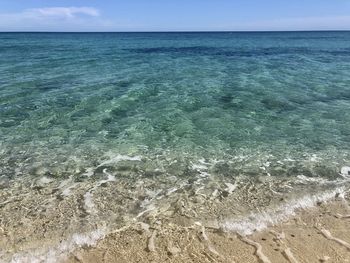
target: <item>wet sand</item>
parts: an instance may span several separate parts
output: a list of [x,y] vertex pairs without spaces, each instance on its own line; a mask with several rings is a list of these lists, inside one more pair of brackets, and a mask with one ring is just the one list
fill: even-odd
[[257,231],[251,235],[243,236],[233,232],[227,232],[217,226],[206,225],[199,222],[193,222],[187,218],[177,218],[155,221],[152,225],[143,223],[137,223],[108,235],[93,246],[84,246],[72,252],[65,262],[179,262],[261,262],[265,263],[272,262],[289,262],[293,263],[300,262],[350,262],[350,214],[349,199],[336,197],[331,202],[319,202],[315,207],[305,210],[299,210],[296,215],[285,221],[261,231]]
[[[28,176],[6,183],[12,187],[3,188],[0,198],[6,200],[0,204],[2,217],[0,221],[0,254],[1,262],[180,262],[286,262],[317,262],[326,259],[330,262],[345,262],[349,258],[350,227],[349,188],[349,181],[346,177],[335,180],[299,176],[295,178],[266,176],[253,178],[249,177],[230,177],[206,173],[208,168],[196,165],[197,173],[190,177],[170,177],[165,174],[156,176],[157,180],[147,175],[130,180],[132,174],[113,176],[106,167],[93,178],[77,181],[70,178],[64,180],[42,177],[34,181]],[[133,158],[132,162],[141,162]]]

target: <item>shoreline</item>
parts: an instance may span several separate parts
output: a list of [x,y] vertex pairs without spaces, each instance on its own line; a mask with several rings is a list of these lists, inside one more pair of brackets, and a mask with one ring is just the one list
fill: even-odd
[[104,238],[97,242],[95,246],[83,246],[73,251],[65,262],[69,263],[82,262],[261,262],[265,263],[274,262],[350,262],[350,215],[349,198],[337,197],[330,202],[321,202],[315,207],[304,210],[299,210],[296,215],[283,222],[246,236],[231,232],[225,232],[215,227],[206,227],[197,222],[189,226],[182,226],[169,222],[165,225],[157,225],[150,227],[143,224],[139,224],[108,235]]
[[[146,211],[123,226],[112,228],[105,228],[101,225],[92,230],[76,232],[69,237],[61,239],[58,243],[53,239],[41,244],[29,243],[8,259],[8,262],[67,262],[71,263],[82,262],[215,262],[261,262],[265,263],[276,262],[350,262],[350,220],[349,191],[344,182],[344,187],[339,188],[314,195],[308,195],[281,203],[274,208],[270,207],[259,212],[248,214],[240,218],[227,218],[223,221],[203,218],[193,218],[189,213],[170,213],[166,210],[158,211]],[[207,205],[207,209],[215,207],[213,203]],[[226,200],[223,206],[233,204]],[[28,245],[34,248],[28,250]]]
[[[261,233],[271,234],[271,229],[282,235],[278,227],[301,215],[313,215],[316,207],[329,203],[336,214],[349,215],[348,205],[350,184],[346,165],[340,169],[337,178],[296,176],[227,176],[230,169],[236,167],[235,163],[205,160],[200,159],[196,162],[182,163],[169,158],[167,167],[137,156],[128,156],[116,155],[84,171],[82,179],[77,180],[72,176],[64,180],[44,175],[35,179],[29,176],[6,181],[2,197],[6,201],[0,204],[5,218],[0,226],[0,256],[4,262],[163,262],[237,262],[255,262],[254,249],[258,249],[261,258],[260,243],[254,238]],[[266,162],[261,166],[255,162],[255,166],[269,174],[270,162]],[[339,210],[340,199],[346,200],[346,206]],[[275,259],[257,259],[261,262],[275,262]],[[292,253],[293,249],[287,247],[283,255]],[[236,252],[231,252],[233,246],[241,249]],[[244,251],[245,258],[239,258]],[[326,229],[334,230],[326,224]],[[310,217],[306,222],[313,223]],[[279,256],[272,253],[271,258]],[[301,231],[295,227],[294,232]],[[301,260],[289,262],[305,262]],[[331,226],[338,223],[331,222]],[[306,262],[313,262],[308,258]]]

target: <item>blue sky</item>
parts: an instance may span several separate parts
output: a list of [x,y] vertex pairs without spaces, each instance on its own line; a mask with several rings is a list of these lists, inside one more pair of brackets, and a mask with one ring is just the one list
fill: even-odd
[[235,31],[246,30],[350,30],[350,0],[70,0],[0,0],[0,31],[181,31],[214,30],[231,30]]

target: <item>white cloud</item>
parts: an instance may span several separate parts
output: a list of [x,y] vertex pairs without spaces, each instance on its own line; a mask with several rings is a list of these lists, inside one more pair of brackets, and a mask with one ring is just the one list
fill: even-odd
[[260,21],[256,20],[248,21],[237,21],[223,25],[208,21],[208,24],[200,25],[194,25],[188,24],[181,26],[177,26],[168,21],[163,22],[170,24],[166,26],[159,25],[155,26],[150,25],[146,22],[126,21],[120,21],[116,19],[109,20],[102,16],[99,10],[93,7],[84,6],[82,7],[48,7],[27,9],[16,13],[0,13],[0,31],[134,31],[143,31],[152,30],[156,31],[179,30],[236,30],[240,31],[263,30],[350,30],[350,16],[303,17],[285,18],[275,19]]
[[17,13],[0,13],[0,31],[82,31],[109,30],[114,24],[105,19],[101,18],[99,10],[92,7],[49,7],[47,8],[39,8],[27,9]]
[[48,8],[41,8],[29,9],[22,13],[22,15],[41,16],[50,17],[48,16],[60,17],[64,17],[71,18],[77,15],[81,14],[95,17],[99,16],[99,12],[96,8],[88,7],[52,7]]

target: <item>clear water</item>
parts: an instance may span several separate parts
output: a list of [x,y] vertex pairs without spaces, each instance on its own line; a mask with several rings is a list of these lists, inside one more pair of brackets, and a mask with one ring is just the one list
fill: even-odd
[[[117,184],[122,181],[127,195],[133,196],[139,191],[144,191],[143,200],[151,202],[158,191],[170,191],[171,187],[195,187],[204,178],[203,184],[209,195],[224,182],[236,183],[239,177],[257,181],[271,180],[270,186],[280,187],[283,180],[297,184],[302,176],[325,180],[336,180],[345,176],[340,169],[350,164],[350,32],[290,32],[268,33],[228,33],[221,33],[43,33],[0,33],[0,163],[3,211],[8,216],[2,222],[18,235],[20,227],[11,223],[11,217],[16,218],[11,206],[12,199],[33,204],[39,200],[45,200],[45,194],[35,189],[35,182],[43,178],[49,182],[46,188],[51,189],[65,201],[67,188],[74,189],[70,202],[76,202],[77,197],[84,198],[86,219],[82,220],[78,204],[72,205],[69,216],[78,214],[74,229],[83,228],[97,221],[111,221],[105,207],[98,207],[104,194],[122,213],[136,215],[145,208],[136,201],[132,209],[126,209],[125,198],[116,199]],[[98,193],[96,186],[108,173],[113,175],[118,183]],[[269,205],[274,198],[265,188],[254,183],[260,201]],[[24,189],[34,189],[29,199],[23,199]],[[141,182],[149,185],[141,190],[135,187]],[[285,192],[299,193],[296,187]],[[92,217],[92,206],[99,211]],[[224,216],[229,216],[235,211],[229,210]],[[18,213],[18,218],[24,218],[23,213]],[[213,212],[211,216],[223,217]],[[87,205],[95,199],[95,205]]]

